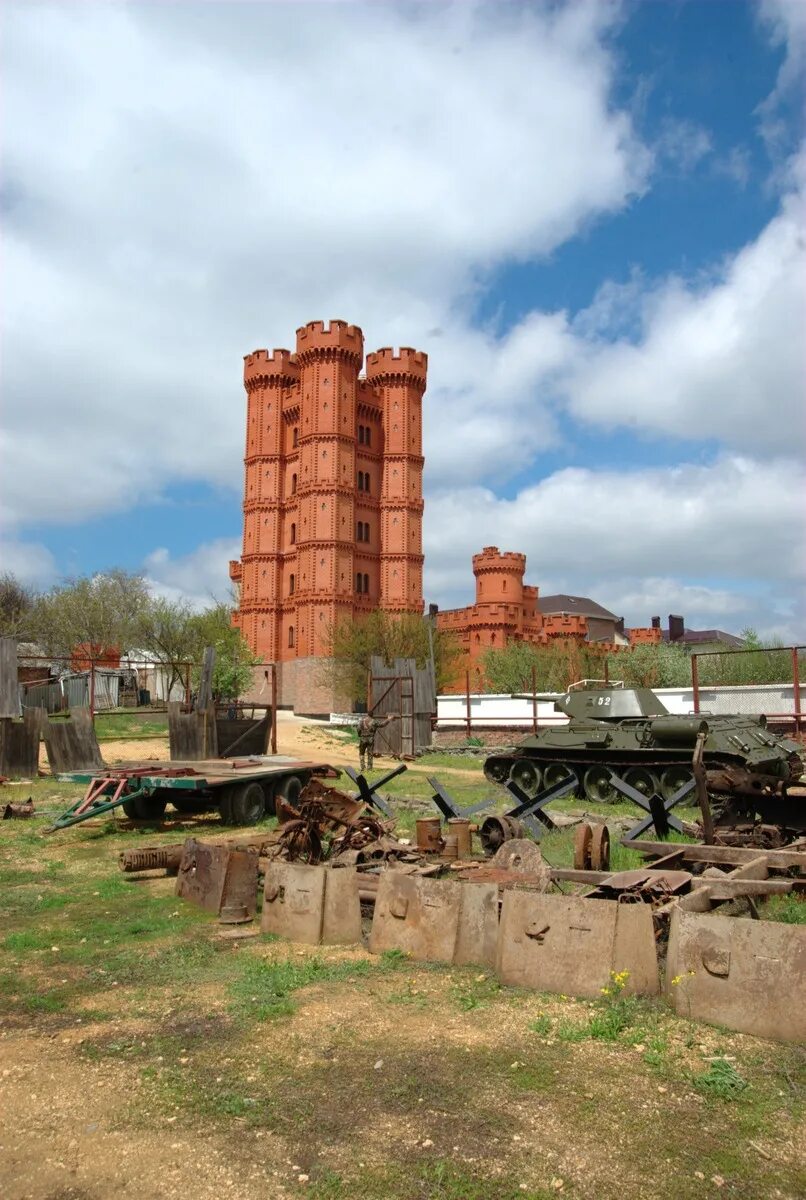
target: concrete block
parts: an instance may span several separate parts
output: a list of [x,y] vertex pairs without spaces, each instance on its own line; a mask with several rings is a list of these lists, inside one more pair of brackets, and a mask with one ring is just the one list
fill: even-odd
[[806,1042],[806,927],[683,911],[677,907],[672,914],[666,970],[666,991],[673,1006],[679,1015],[721,1025],[741,1032],[783,1041]]
[[392,869],[381,873],[369,942],[370,953],[379,953],[391,949],[397,949],[417,959],[431,961],[452,962],[456,945],[463,884],[451,881],[440,881],[404,875]]
[[354,944],[362,940],[361,912],[358,885],[358,875],[355,869],[347,868],[325,869],[325,891],[321,943],[325,945]]
[[292,863],[276,862],[269,865],[265,873],[264,898],[261,920],[261,931],[283,937],[296,942],[319,945],[322,936],[325,887],[325,868]]
[[498,888],[496,884],[464,883],[460,889],[460,911],[453,960],[456,965],[477,964],[495,969],[498,932]]
[[647,906],[512,890],[504,893],[498,941],[497,972],[502,983],[545,991],[595,998],[610,981],[610,971],[629,971],[625,990],[655,995],[659,990],[658,967],[651,913]]

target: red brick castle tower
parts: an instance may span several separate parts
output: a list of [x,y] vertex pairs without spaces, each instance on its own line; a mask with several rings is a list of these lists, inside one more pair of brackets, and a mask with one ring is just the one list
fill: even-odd
[[326,631],[342,618],[365,614],[379,607],[394,612],[422,612],[422,397],[426,387],[427,355],[409,348],[380,350],[367,356],[366,377],[359,375],[363,362],[363,336],[360,328],[336,320],[312,322],[297,330],[297,352],[258,350],[245,357],[244,380],[247,396],[243,557],[230,563],[230,576],[240,587],[240,603],[233,618],[252,650],[266,662],[280,663],[281,701],[304,713],[329,712],[338,701],[322,683],[321,661],[327,650]]

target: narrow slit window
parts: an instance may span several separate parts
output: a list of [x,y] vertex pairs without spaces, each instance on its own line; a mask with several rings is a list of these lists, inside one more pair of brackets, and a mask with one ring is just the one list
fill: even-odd
[[294,594],[295,590],[295,574],[291,573],[289,577],[289,594]]
[[292,522],[290,528],[290,542],[292,545],[296,543],[296,523]]
[[288,647],[293,649],[295,642],[295,632],[293,626],[289,626],[288,633]]
[[364,594],[369,594],[369,575],[364,573],[363,578],[363,590]]
[[291,492],[292,494],[296,493],[297,489],[297,474],[293,472],[291,479]]

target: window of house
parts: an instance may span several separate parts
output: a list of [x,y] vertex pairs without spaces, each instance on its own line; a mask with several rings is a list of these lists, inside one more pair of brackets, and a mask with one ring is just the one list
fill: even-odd
[[292,522],[290,528],[290,543],[295,545],[296,541],[296,523]]
[[289,594],[294,594],[295,590],[295,574],[291,573],[289,577]]
[[295,632],[293,626],[289,626],[288,633],[288,647],[293,649],[295,642]]
[[291,492],[292,494],[296,493],[297,489],[297,473],[293,473],[291,479]]

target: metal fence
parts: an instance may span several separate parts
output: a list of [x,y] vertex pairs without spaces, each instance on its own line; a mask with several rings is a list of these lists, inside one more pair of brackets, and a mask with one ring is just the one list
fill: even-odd
[[698,713],[764,715],[773,723],[787,726],[799,732],[804,726],[800,680],[806,668],[806,646],[799,645],[772,649],[698,652],[691,655],[691,677],[694,711]]

